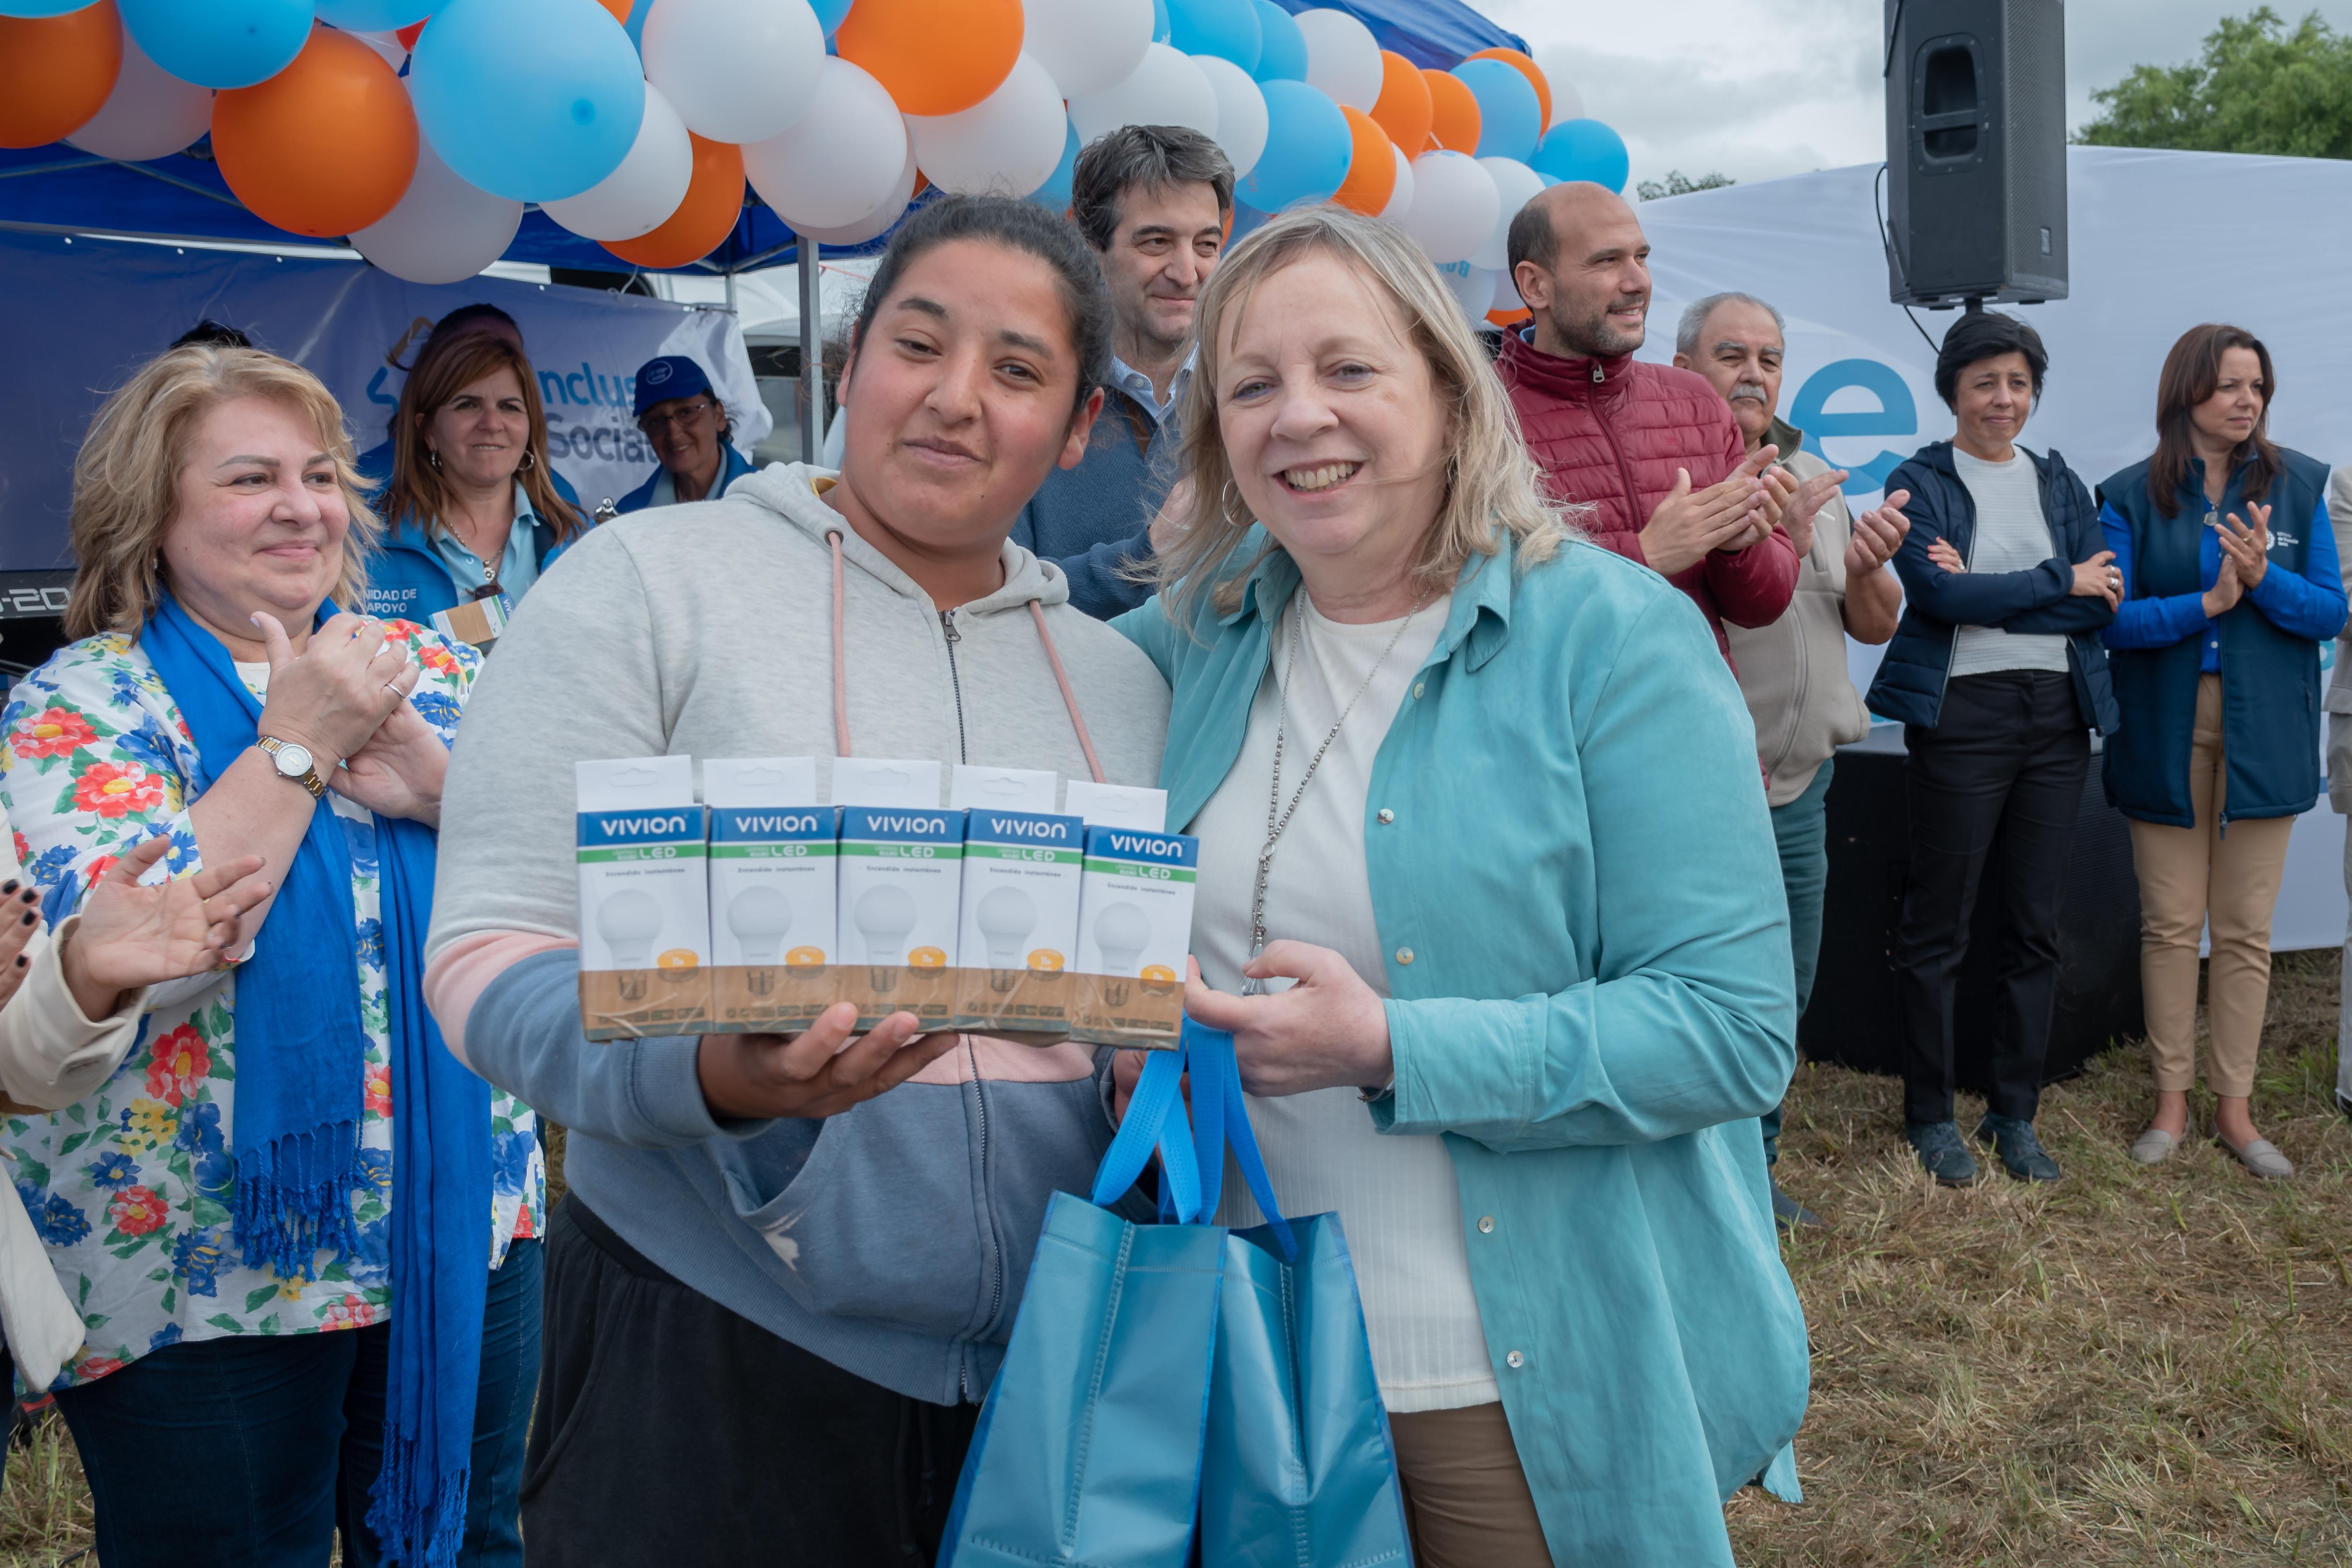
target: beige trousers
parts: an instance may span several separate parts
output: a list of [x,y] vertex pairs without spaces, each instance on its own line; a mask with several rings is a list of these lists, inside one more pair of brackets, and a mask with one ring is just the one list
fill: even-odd
[[2244,1097],[2251,1093],[2267,998],[2271,928],[2293,825],[2293,818],[2238,820],[2219,827],[2227,797],[2220,675],[2207,673],[2200,678],[2190,760],[2190,784],[2196,826],[2183,828],[2131,821],[2130,828],[2143,912],[2142,988],[2157,1089],[2185,1092],[2195,1083],[2194,1030],[2200,932],[2210,924],[2208,1010],[2211,1036],[2208,1084],[2218,1096]]
[[1420,1568],[1554,1568],[1530,1492],[1518,1459],[1502,1405],[1497,1402],[1454,1409],[1389,1416],[1415,1560]]

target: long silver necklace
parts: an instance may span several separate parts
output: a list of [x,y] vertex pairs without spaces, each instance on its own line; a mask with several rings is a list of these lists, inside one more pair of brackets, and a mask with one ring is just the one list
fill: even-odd
[[[1402,620],[1313,755],[1286,807],[1282,799],[1282,772],[1286,737],[1288,687],[1296,674],[1307,611],[1303,602],[1295,602],[1286,671],[1278,682],[1278,706],[1266,835],[1257,858],[1252,902],[1249,958],[1255,959],[1266,944],[1265,915],[1270,871],[1277,843],[1332,744],[1411,624],[1433,596],[1424,594]],[[1243,995],[1261,994],[1265,988],[1262,981],[1245,977]]]

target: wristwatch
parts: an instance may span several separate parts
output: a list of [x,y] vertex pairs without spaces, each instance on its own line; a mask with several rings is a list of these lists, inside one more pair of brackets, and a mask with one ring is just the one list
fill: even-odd
[[273,737],[260,737],[258,746],[270,756],[274,768],[279,775],[300,784],[316,799],[322,799],[328,787],[316,769],[311,753],[305,747]]

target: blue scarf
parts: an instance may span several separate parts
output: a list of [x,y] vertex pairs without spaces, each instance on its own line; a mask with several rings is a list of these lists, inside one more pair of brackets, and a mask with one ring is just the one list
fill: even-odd
[[[421,995],[424,943],[433,899],[437,834],[419,822],[375,818],[394,1104],[391,1261],[393,1305],[383,1464],[367,1519],[390,1561],[439,1566],[452,1562],[463,1534],[488,1265],[485,1229],[492,1193],[488,1085],[451,1056]],[[314,1280],[319,1250],[348,1255],[356,1246],[352,1197],[369,1181],[358,1158],[366,1043],[356,980],[359,964],[350,847],[330,801],[320,800],[250,957],[237,970],[233,1013],[239,1070],[235,1120],[234,1235],[248,1267],[271,1266],[281,1277]],[[261,706],[238,676],[226,648],[165,593],[140,643],[185,721],[200,758],[187,797],[197,799],[227,766],[255,745]]]

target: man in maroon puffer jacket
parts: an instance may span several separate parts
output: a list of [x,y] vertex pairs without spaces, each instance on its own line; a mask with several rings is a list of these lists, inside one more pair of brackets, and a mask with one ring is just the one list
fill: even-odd
[[1758,628],[1774,622],[1789,607],[1799,575],[1799,556],[1777,519],[1794,481],[1770,465],[1778,454],[1769,444],[1749,455],[1728,407],[1707,382],[1694,372],[1632,359],[1643,342],[1651,291],[1647,242],[1632,209],[1597,183],[1564,183],[1541,192],[1516,217],[1508,234],[1508,255],[1519,292],[1535,315],[1530,337],[1507,333],[1497,368],[1515,404],[1526,439],[1560,500],[1594,506],[1583,527],[1595,541],[1660,572],[1698,603],[1728,662],[1723,622]]

